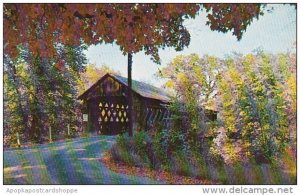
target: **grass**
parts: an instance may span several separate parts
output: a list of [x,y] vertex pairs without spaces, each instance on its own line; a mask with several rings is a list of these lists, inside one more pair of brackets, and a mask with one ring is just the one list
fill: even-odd
[[150,168],[144,167],[131,166],[123,163],[116,163],[112,157],[111,153],[107,152],[103,157],[101,161],[112,170],[116,172],[128,174],[132,174],[145,177],[148,177],[158,181],[162,181],[166,184],[221,184],[216,182],[208,180],[201,179],[189,177],[175,174],[171,172],[159,170],[155,170]]
[[[167,163],[158,162],[157,166],[150,166],[149,156],[143,142],[138,142],[139,151],[145,151],[139,153],[133,151],[132,145],[126,145],[132,149],[127,151],[125,147],[126,143],[125,141],[121,148],[116,145],[112,146],[114,142],[114,138],[109,136],[96,136],[90,137],[65,140],[49,144],[37,145],[27,148],[9,149],[4,151],[4,184],[156,184],[161,182],[154,177],[156,173],[153,168],[161,174],[165,175],[165,179],[171,178],[171,176],[180,175],[187,176],[196,179],[205,183],[213,182],[227,184],[296,184],[296,170],[295,157],[289,154],[284,155],[276,165],[274,164],[269,165],[265,164],[259,165],[252,161],[246,164],[239,164],[227,165],[215,163],[216,164],[208,164],[203,156],[194,153],[191,158],[187,159],[184,153],[178,153],[171,158]],[[117,168],[110,170],[100,160],[108,149],[111,151],[111,158],[117,161],[127,164],[123,169],[128,169],[133,171],[124,171],[119,173]],[[134,176],[135,172],[140,172],[141,168],[149,170],[151,174],[145,176],[147,177],[153,175],[153,179],[141,178],[145,175]],[[194,179],[187,179],[187,181],[192,181],[195,183]],[[169,183],[177,183],[170,180]],[[157,161],[158,158],[153,158]]]
[[111,158],[117,163],[122,163],[128,166],[134,167],[135,166],[145,169],[150,168],[157,171],[166,171],[172,174],[190,177],[219,182],[223,184],[296,184],[296,159],[289,154],[283,154],[270,164],[257,164],[254,159],[248,159],[248,161],[242,162],[236,162],[232,164],[227,164],[221,159],[212,159],[208,156],[206,157],[198,151],[191,150],[187,152],[179,151],[174,151],[166,158],[162,160],[156,156],[161,152],[156,149],[161,150],[162,147],[157,147],[155,148],[153,143],[144,135],[135,136],[131,138],[125,135],[117,137],[117,143],[110,149]]

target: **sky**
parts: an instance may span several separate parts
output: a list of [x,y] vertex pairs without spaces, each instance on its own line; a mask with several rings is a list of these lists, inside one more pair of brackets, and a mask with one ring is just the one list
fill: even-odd
[[[278,53],[290,51],[294,47],[293,45],[296,40],[296,10],[291,5],[271,4],[266,7],[269,8],[274,7],[273,11],[269,13],[267,11],[263,16],[259,16],[259,20],[254,19],[252,23],[247,29],[240,41],[237,41],[237,38],[230,33],[222,33],[211,31],[209,26],[205,25],[206,21],[207,21],[205,13],[201,13],[194,19],[189,19],[184,23],[191,34],[191,40],[190,45],[181,52],[177,52],[172,48],[161,49],[159,53],[161,60],[161,65],[156,64],[150,60],[150,56],[145,55],[143,51],[133,55],[132,77],[135,80],[143,81],[154,85],[160,87],[164,81],[156,77],[155,74],[159,68],[166,66],[170,63],[175,56],[182,54],[186,55],[192,53],[196,53],[201,56],[206,55],[204,54],[213,55],[222,58],[234,52],[245,54],[253,52],[253,50],[260,48],[269,53]],[[113,69],[119,71],[123,76],[127,77],[127,56],[124,56],[120,50],[118,45],[107,44],[103,45],[90,46],[86,52],[85,51],[89,63],[95,64],[98,66],[107,65]]]

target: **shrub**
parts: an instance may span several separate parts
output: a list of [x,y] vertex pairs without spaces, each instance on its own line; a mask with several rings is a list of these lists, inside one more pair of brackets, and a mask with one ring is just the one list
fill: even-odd
[[193,173],[192,168],[188,160],[186,155],[182,152],[175,152],[171,160],[173,166],[172,167],[172,171],[179,175],[189,176],[193,176]]
[[150,145],[146,143],[150,142],[148,136],[145,132],[136,132],[133,137],[129,137],[128,134],[122,134],[117,136],[116,140],[116,144],[114,144],[110,151],[112,155],[113,160],[131,165],[146,167],[147,167],[151,166],[151,162],[149,159],[148,145]]
[[130,142],[130,138],[126,132],[125,134],[121,134],[116,137],[116,144],[122,148],[129,148],[127,149],[131,148],[131,147],[129,143]]
[[223,156],[236,155],[224,150],[225,153],[221,155],[216,147],[211,147],[210,153],[204,153],[199,150],[189,148],[187,149],[183,146],[178,146],[173,150],[171,149],[170,132],[166,130],[154,132],[151,136],[146,132],[138,132],[133,137],[129,137],[127,134],[119,135],[117,137],[116,142],[111,149],[112,157],[114,161],[121,162],[132,166],[147,167],[173,172],[180,175],[195,177],[202,179],[207,179],[220,182],[224,184],[283,184],[296,183],[296,174],[287,174],[285,169],[282,163],[290,162],[284,166],[289,166],[289,164],[295,165],[295,159],[284,159],[285,161],[281,162],[282,158],[277,160],[281,161],[276,164],[257,164],[254,158],[249,158],[247,162],[229,161],[230,163],[224,160]]
[[133,159],[131,157],[129,151],[125,149],[120,147],[120,145],[116,144],[114,145],[113,145],[110,151],[112,156],[113,160],[117,162],[122,162],[130,165],[134,165]]
[[202,156],[202,154],[198,152],[194,151],[193,151],[189,159],[192,165],[195,167],[196,171],[195,176],[201,178],[209,178],[209,172],[208,165],[205,159],[205,156]]
[[133,135],[133,147],[134,151],[138,153],[141,156],[146,156],[147,154],[147,143],[151,142],[150,141],[150,139],[146,132],[142,131],[140,132],[138,132]]
[[164,130],[155,133],[152,138],[152,146],[155,154],[156,154],[158,160],[159,162],[160,160],[161,164],[165,164],[168,160],[168,134],[166,130]]

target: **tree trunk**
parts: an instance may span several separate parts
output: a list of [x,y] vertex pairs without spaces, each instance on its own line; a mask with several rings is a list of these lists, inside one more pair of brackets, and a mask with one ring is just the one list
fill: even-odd
[[21,89],[20,81],[18,79],[16,75],[17,75],[17,71],[15,65],[13,63],[9,63],[8,68],[9,70],[11,67],[11,71],[10,69],[9,72],[14,84],[18,99],[18,104],[20,111],[20,113],[24,127],[23,133],[24,132],[26,138],[28,138],[28,116],[25,112],[23,107],[21,103],[22,100]]
[[129,136],[132,136],[133,134],[133,115],[132,111],[133,111],[132,107],[133,109],[132,91],[132,59],[132,54],[130,53],[128,53],[128,88],[129,86],[128,95],[128,125],[129,123],[128,130]]

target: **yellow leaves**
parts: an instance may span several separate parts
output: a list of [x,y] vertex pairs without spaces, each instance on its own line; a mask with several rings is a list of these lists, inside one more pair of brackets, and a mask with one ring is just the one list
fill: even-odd
[[216,69],[219,65],[217,61],[217,58],[214,56],[209,56],[208,58],[209,68],[212,70]]
[[237,70],[236,68],[230,67],[229,70],[229,74],[235,85],[242,85],[243,83],[243,81],[240,74]]
[[203,85],[203,83],[204,85],[206,81],[205,74],[205,73],[200,66],[194,66],[192,69],[196,76],[199,83]]
[[296,100],[296,83],[297,85],[296,80],[297,79],[293,76],[289,76],[291,77],[288,77],[287,81],[289,89],[290,94],[292,95],[294,100]]
[[175,57],[172,61],[170,65],[176,68],[181,68],[183,65],[184,56],[182,55],[179,55],[175,56]]
[[10,110],[14,110],[18,107],[17,104],[13,103],[11,103],[7,105],[9,109]]
[[263,84],[261,83],[257,85],[253,88],[254,93],[255,92],[258,93],[265,91],[265,88]]
[[7,95],[10,96],[16,95],[15,94],[15,92],[13,91],[7,91]]
[[165,86],[168,88],[173,89],[174,87],[174,82],[171,80],[170,80],[166,82]]
[[224,145],[224,151],[226,152],[230,159],[235,160],[238,158],[238,155],[237,155],[235,146],[232,144],[228,143]]
[[86,70],[85,74],[88,76],[89,80],[93,83],[97,81],[100,77],[100,76],[102,76],[97,73],[95,65],[91,64],[90,64],[86,66]]
[[24,71],[23,71],[19,73],[19,76],[23,78],[26,78],[28,76],[26,72]]
[[233,105],[234,103],[231,101],[224,101],[222,105],[224,107],[229,107]]
[[246,112],[244,111],[242,111],[238,114],[241,116],[245,116]]
[[187,77],[185,74],[186,73],[181,72],[179,74],[178,72],[177,78],[180,82],[185,83],[187,83],[188,82]]
[[262,127],[263,130],[270,130],[270,124],[264,124]]
[[243,64],[247,66],[253,66],[251,65],[255,64],[255,56],[252,54],[247,54],[244,58],[243,60]]

